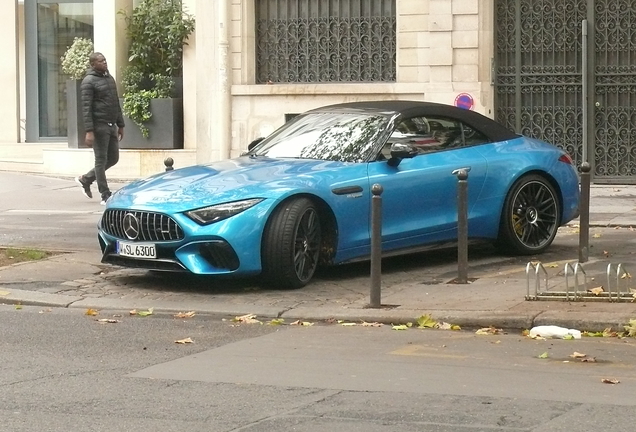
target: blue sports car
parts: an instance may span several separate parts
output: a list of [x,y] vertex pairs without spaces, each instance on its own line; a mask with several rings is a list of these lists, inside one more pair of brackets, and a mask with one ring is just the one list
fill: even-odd
[[457,236],[457,172],[462,169],[468,172],[469,240],[491,241],[513,254],[539,254],[552,243],[559,227],[578,216],[579,179],[571,157],[554,145],[515,134],[494,121],[475,112],[446,105],[412,101],[384,101],[339,104],[311,110],[292,119],[266,138],[251,143],[247,152],[238,158],[169,171],[130,184],[117,191],[109,200],[99,224],[99,239],[104,262],[129,267],[210,275],[262,275],[264,281],[277,288],[299,288],[309,283],[319,265],[336,265],[370,258],[372,185],[382,185],[382,256],[410,253],[453,244]]

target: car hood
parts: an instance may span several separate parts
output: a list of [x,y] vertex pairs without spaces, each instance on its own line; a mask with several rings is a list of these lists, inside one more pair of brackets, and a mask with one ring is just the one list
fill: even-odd
[[316,190],[320,183],[328,179],[334,180],[338,175],[333,171],[349,163],[296,159],[277,159],[245,156],[233,159],[202,165],[198,165],[159,174],[129,184],[114,194],[108,202],[108,207],[120,207],[142,209],[155,209],[159,208],[163,211],[183,211],[219,203],[257,197],[264,198],[277,198],[293,190]]

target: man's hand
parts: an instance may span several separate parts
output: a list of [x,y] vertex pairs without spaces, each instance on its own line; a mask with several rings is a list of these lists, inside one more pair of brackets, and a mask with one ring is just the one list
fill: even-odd
[[86,132],[85,141],[85,145],[86,143],[87,147],[92,148],[95,140],[94,132],[92,131],[88,131],[90,132]]
[[123,127],[119,127],[118,130],[118,140],[121,141],[123,139],[124,135],[124,129]]

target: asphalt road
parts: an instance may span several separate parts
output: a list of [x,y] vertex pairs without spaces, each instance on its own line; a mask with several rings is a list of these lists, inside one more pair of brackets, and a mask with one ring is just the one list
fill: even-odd
[[[0,172],[0,245],[5,246],[33,247],[54,250],[68,250],[72,251],[93,250],[98,248],[96,226],[103,211],[98,198],[90,200],[83,196],[80,187],[69,179],[5,172]],[[112,183],[112,187],[115,191],[122,184]],[[97,191],[93,190],[94,196],[98,197]]]
[[[307,326],[243,324],[196,316],[188,319],[152,315],[145,318],[103,311],[92,317],[79,310],[0,306],[0,432],[49,431],[53,432],[143,430],[182,431],[371,431],[599,431],[632,431],[635,419],[636,370],[633,363],[636,345],[633,340],[589,338],[578,340],[532,340],[519,334],[477,335],[472,331],[392,330],[390,326],[366,327],[332,324]],[[597,361],[583,362],[572,357],[576,351]],[[195,343],[178,345],[175,341],[190,337]],[[114,319],[118,323],[100,323],[95,319]],[[602,379],[619,380],[618,384],[603,384]]]

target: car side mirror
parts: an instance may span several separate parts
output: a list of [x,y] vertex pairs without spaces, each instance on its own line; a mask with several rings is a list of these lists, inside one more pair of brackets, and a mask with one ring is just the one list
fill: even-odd
[[419,153],[416,147],[406,143],[394,143],[391,145],[391,149],[390,153],[392,158],[398,158],[402,159],[407,158],[412,158],[418,155]]
[[253,141],[249,143],[247,148],[249,152],[250,151],[258,144],[265,139],[264,137],[260,137],[253,140]]

